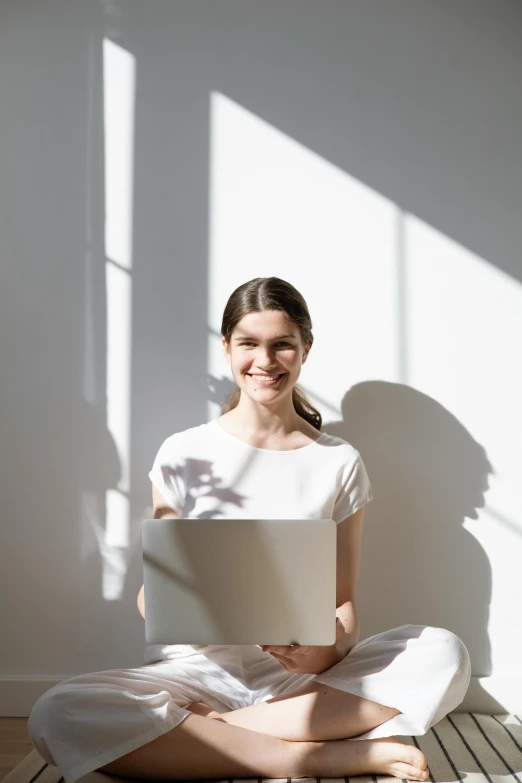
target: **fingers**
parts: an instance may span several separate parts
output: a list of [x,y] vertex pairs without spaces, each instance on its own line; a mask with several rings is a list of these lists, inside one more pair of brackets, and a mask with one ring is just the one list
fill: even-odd
[[295,659],[277,653],[271,652],[269,654],[276,659],[279,664],[288,671],[293,671],[296,665],[297,665]]
[[292,657],[288,653],[286,647],[268,647],[267,645],[266,652],[274,657],[280,661],[284,661],[293,662]]

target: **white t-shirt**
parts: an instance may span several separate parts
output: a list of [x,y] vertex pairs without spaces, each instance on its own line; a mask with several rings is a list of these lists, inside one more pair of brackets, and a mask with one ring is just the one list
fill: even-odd
[[[360,454],[352,445],[339,437],[322,432],[316,441],[302,448],[281,451],[255,447],[231,435],[215,420],[172,434],[162,443],[148,476],[170,507],[183,518],[306,519],[332,519],[338,524],[373,499],[372,487]],[[147,645],[145,655],[145,663],[177,656],[179,648],[187,645]]]

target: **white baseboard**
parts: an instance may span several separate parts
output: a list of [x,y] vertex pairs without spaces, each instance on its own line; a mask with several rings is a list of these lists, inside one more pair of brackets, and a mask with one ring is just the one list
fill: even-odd
[[67,679],[67,677],[38,677],[17,675],[9,677],[0,677],[0,717],[28,717],[38,698],[55,685]]
[[[494,675],[487,677],[472,677],[465,699],[454,711],[455,713],[470,712],[488,714],[502,714],[506,713],[522,715],[522,677],[519,672],[510,676],[506,675]],[[13,676],[0,678],[0,717],[28,717],[37,699],[53,686],[69,677],[29,677]]]

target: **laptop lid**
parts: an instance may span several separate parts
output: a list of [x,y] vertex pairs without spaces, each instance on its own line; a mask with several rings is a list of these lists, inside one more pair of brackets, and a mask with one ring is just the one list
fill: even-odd
[[147,643],[176,644],[285,645],[295,643],[303,645],[332,645],[336,639],[336,523],[331,519],[298,520],[278,519],[145,519],[142,523],[143,569],[145,607],[145,634]]

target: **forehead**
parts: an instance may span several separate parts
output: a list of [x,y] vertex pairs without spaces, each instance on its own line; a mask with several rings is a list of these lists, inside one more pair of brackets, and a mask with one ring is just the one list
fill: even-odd
[[276,310],[267,310],[257,313],[251,313],[243,317],[238,323],[233,332],[234,336],[239,335],[247,335],[252,336],[257,335],[267,337],[272,335],[291,334],[298,336],[299,332],[297,327],[283,312]]

